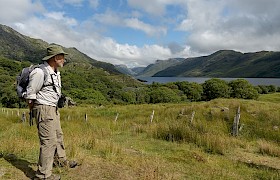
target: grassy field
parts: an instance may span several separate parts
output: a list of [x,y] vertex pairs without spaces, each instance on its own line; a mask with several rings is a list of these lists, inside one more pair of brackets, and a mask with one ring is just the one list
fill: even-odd
[[[63,179],[118,179],[122,180],[139,179],[162,179],[166,180],[177,179],[270,179],[280,179],[280,94],[262,95],[258,101],[231,99],[218,99],[208,102],[177,104],[159,104],[115,106],[98,107],[92,106],[65,108],[61,109],[61,119],[68,158],[77,160],[82,164],[75,169],[59,168],[54,168],[54,173],[60,174]],[[39,145],[36,126],[29,127],[28,122],[21,123],[19,115],[27,109],[0,109],[0,179],[28,179],[34,175],[39,151]],[[232,126],[236,111],[239,106],[241,111],[239,136],[235,137],[231,135]],[[154,110],[154,115],[151,121],[151,115]],[[85,113],[88,117],[85,122]]]

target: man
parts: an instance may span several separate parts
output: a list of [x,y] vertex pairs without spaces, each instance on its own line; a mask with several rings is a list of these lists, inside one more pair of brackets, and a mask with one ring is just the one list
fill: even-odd
[[[29,83],[27,88],[27,92],[25,96],[27,100],[29,108],[31,109],[36,120],[39,138],[40,140],[40,152],[38,165],[38,169],[34,178],[35,179],[60,179],[60,176],[52,174],[52,169],[53,163],[63,166],[75,167],[78,164],[74,161],[69,161],[66,159],[66,155],[64,147],[63,134],[60,123],[60,116],[57,105],[59,99],[61,95],[61,80],[60,73],[57,67],[63,67],[65,60],[63,55],[67,55],[60,46],[52,44],[47,49],[47,56],[42,59],[44,63],[40,65],[40,68],[35,68],[30,74],[29,79]],[[56,160],[58,162],[54,162],[54,157],[57,157]]]

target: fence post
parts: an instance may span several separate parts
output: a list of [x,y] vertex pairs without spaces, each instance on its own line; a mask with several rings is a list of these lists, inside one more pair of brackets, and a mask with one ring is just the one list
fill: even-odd
[[234,136],[238,136],[238,132],[239,128],[238,129],[240,118],[240,105],[237,110],[236,114],[234,118],[233,128],[232,131],[232,135]]
[[85,114],[85,122],[89,121],[88,120],[87,114]]
[[116,122],[118,118],[119,114],[118,112],[117,114],[114,121]]
[[191,116],[190,123],[192,123],[195,115],[195,111],[193,111]]
[[24,122],[26,121],[26,113],[24,112],[23,111],[21,121]]
[[153,110],[151,115],[150,118],[150,122],[152,123],[154,115],[154,110]]

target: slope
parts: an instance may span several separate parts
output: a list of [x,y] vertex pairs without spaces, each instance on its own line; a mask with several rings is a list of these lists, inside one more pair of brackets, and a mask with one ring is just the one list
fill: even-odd
[[205,56],[193,58],[188,58],[182,62],[174,66],[165,69],[155,74],[154,76],[171,77],[179,76],[192,77],[280,77],[280,52],[275,52],[263,51],[251,53],[243,53],[230,50],[222,50],[214,53],[208,56]]
[[[21,34],[9,27],[4,25],[0,25],[0,44],[1,42],[0,51],[0,56],[10,59],[21,61],[29,61],[33,63],[40,63],[42,58],[46,55],[46,48],[49,44],[43,40],[31,38],[27,36]],[[90,64],[98,68],[102,68],[107,71],[111,73],[117,74],[121,74],[112,64],[99,61],[93,59],[81,52],[77,48],[71,47],[73,48],[67,48],[63,47],[64,50],[70,54],[66,57],[68,62],[83,63]]]
[[158,60],[153,64],[148,65],[144,70],[137,74],[137,76],[141,77],[145,77],[152,76],[158,72],[159,72],[167,68],[175,65],[180,62],[184,60],[183,58],[170,58],[172,59],[164,60]]

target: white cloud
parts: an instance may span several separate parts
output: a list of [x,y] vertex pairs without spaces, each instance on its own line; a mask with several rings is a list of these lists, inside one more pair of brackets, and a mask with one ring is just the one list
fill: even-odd
[[111,11],[107,11],[106,13],[102,14],[98,14],[94,16],[94,20],[97,21],[102,24],[113,26],[120,26],[127,27],[145,32],[147,35],[157,37],[161,35],[165,35],[167,33],[167,29],[163,27],[153,26],[149,24],[145,23],[137,18],[126,18],[121,16],[121,15]]
[[93,19],[98,22],[102,24],[108,25],[112,25],[117,26],[122,25],[123,19],[122,21],[122,17],[118,14],[109,10],[106,11],[106,12],[102,14],[98,14],[94,15]]
[[95,9],[97,8],[99,4],[99,0],[89,0],[89,3],[92,8]]
[[170,57],[171,53],[169,49],[156,45],[147,45],[141,48],[133,45],[133,46],[126,44],[120,44],[114,41],[113,39],[109,38],[90,39],[86,38],[88,39],[83,39],[79,45],[79,49],[86,53],[92,57],[97,59],[115,64],[125,64],[129,65],[133,64],[139,66],[144,66],[154,62],[157,59],[166,59],[166,57]]
[[187,5],[186,0],[128,0],[128,5],[134,8],[142,10],[147,13],[153,15],[157,16],[161,16],[165,14],[166,10],[166,7],[169,5],[181,5],[181,9],[182,7],[184,9],[186,6]]
[[185,19],[178,25],[179,26],[175,28],[176,30],[183,31],[189,31],[193,30],[194,26],[193,28],[194,24],[194,21],[191,19]]
[[71,18],[65,17],[65,13],[63,12],[52,12],[44,14],[47,19],[52,19],[56,21],[60,22],[66,25],[73,26],[77,25],[77,21],[73,18]]
[[[42,39],[50,43],[54,42],[62,45],[66,47],[75,47],[81,51],[96,59],[116,64],[139,65],[143,66],[152,63],[157,59],[166,59],[172,57],[186,57],[203,55],[207,55],[221,49],[231,49],[246,52],[250,51],[269,50],[279,51],[280,43],[280,13],[277,7],[280,7],[280,1],[276,0],[210,0],[140,0],[128,0],[127,5],[134,8],[124,12],[115,12],[113,8],[104,12],[98,10],[99,14],[92,14],[93,18],[80,22],[76,19],[67,15],[72,13],[47,10],[42,6],[39,0],[1,0],[0,13],[0,23],[8,25],[25,35],[36,38]],[[170,44],[167,46],[158,44],[137,46],[131,42],[121,44],[111,37],[103,37],[103,32],[112,30],[114,26],[120,26],[137,30],[145,33],[150,36],[160,36],[159,41],[163,44]],[[186,35],[181,39],[186,39],[185,45],[178,43],[172,44],[163,39],[171,34],[168,25],[177,23],[180,19],[180,23],[173,27],[175,32],[182,31]],[[61,2],[55,0],[50,3],[67,3],[74,6],[88,5],[97,10],[103,2],[96,0],[65,0]],[[169,7],[174,8],[180,8],[180,13],[168,14]],[[120,1],[119,8],[126,5],[123,1]],[[176,39],[169,37],[168,41],[176,42]],[[152,19],[148,19],[152,14]]]
[[276,7],[280,7],[280,1],[272,0],[265,1],[259,0],[255,1],[251,0],[244,1],[238,0],[226,0],[208,1],[204,0],[198,1],[188,0],[188,16],[176,28],[176,30],[186,31],[189,34],[187,43],[191,47],[191,51],[197,53],[208,54],[221,49],[231,49],[244,52],[266,50],[279,50],[280,22],[276,19],[280,19],[280,14]]
[[151,36],[158,36],[162,34],[165,35],[167,33],[167,29],[163,27],[155,27],[151,25],[150,25],[138,20],[139,19],[134,18],[124,19],[124,24],[128,27],[139,30],[143,31],[147,34]]
[[8,24],[11,22],[15,22],[23,20],[33,15],[36,13],[44,11],[44,9],[42,5],[39,1],[25,0],[1,0],[0,13],[0,22]]
[[165,4],[163,3],[158,3],[157,1],[145,0],[140,0],[142,1],[136,0],[128,0],[128,5],[129,5],[134,8],[140,9],[150,14],[158,16],[163,15],[165,12]]

